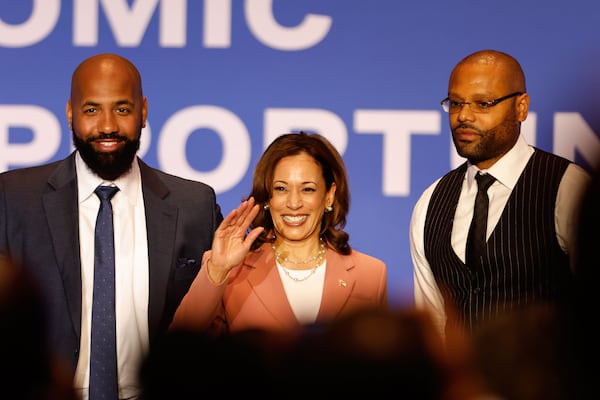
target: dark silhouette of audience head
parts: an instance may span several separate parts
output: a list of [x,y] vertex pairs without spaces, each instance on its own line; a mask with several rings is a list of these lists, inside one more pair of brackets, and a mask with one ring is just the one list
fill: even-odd
[[38,400],[63,400],[76,399],[65,363],[56,357],[49,345],[47,338],[47,325],[45,309],[39,287],[28,271],[6,257],[0,256],[0,327],[0,359],[4,367],[0,376],[0,398],[12,398]]
[[573,349],[574,318],[565,308],[555,307],[541,303],[532,303],[509,313],[500,315],[477,331],[473,337],[473,351],[475,366],[481,373],[491,391],[503,399],[518,400],[564,400],[577,398],[577,371],[578,361]]
[[284,359],[286,366],[278,369],[277,380],[283,387],[295,387],[294,391],[300,398],[320,393],[343,397],[364,394],[372,396],[389,396],[395,394],[404,398],[427,399],[441,399],[446,385],[446,376],[441,356],[442,352],[441,342],[424,314],[410,311],[397,312],[383,310],[367,309],[338,320],[327,326],[315,327],[307,332]]
[[307,326],[299,336],[255,330],[235,332],[219,336],[193,331],[172,331],[154,346],[140,371],[145,400],[172,398],[198,398],[205,395],[209,387],[217,387],[226,395],[255,395],[264,398],[302,398],[331,395],[337,398],[364,395],[384,398],[397,395],[403,398],[426,400],[466,400],[482,393],[469,374],[473,372],[461,357],[449,357],[427,313],[410,309],[400,310],[365,309],[327,324]]
[[204,398],[208,392],[221,391],[224,398],[235,395],[261,394],[261,397],[270,398],[272,386],[266,385],[269,380],[271,364],[268,354],[262,350],[268,334],[261,331],[244,331],[215,336],[207,332],[180,329],[167,332],[152,348],[150,353],[143,363],[140,370],[140,380],[143,390],[143,400],[188,399]]

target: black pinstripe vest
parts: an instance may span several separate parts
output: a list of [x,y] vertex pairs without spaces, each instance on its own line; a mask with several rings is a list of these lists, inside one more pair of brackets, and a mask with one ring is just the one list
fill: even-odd
[[480,323],[520,306],[536,301],[561,302],[567,299],[571,282],[571,276],[568,258],[561,249],[556,238],[554,211],[558,188],[569,161],[558,156],[536,149],[525,168],[511,194],[499,220],[486,245],[486,253],[481,264],[471,270],[458,258],[451,245],[451,236],[453,221],[466,169],[466,163],[445,175],[434,190],[427,212],[424,231],[424,251],[444,299],[448,316],[447,329],[456,323],[468,332],[472,332]]

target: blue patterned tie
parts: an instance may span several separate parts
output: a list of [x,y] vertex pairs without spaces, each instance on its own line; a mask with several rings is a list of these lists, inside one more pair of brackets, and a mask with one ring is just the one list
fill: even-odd
[[479,171],[476,176],[478,187],[478,191],[476,196],[473,217],[467,240],[467,266],[475,269],[480,257],[484,251],[486,240],[488,212],[489,201],[487,193],[488,188],[493,184],[495,178],[489,174],[481,174]]
[[96,222],[95,235],[93,304],[92,309],[90,371],[89,400],[118,400],[118,389],[116,343],[115,288],[113,218],[111,199],[119,189],[112,186],[100,186],[94,191],[100,199],[100,206]]

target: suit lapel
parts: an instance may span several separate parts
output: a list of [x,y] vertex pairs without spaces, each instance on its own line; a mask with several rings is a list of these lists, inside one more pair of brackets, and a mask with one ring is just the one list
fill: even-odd
[[271,249],[270,244],[263,244],[257,252],[251,253],[247,258],[245,267],[253,269],[248,275],[247,279],[255,294],[262,303],[264,307],[274,318],[280,322],[282,326],[287,326],[291,325],[299,327],[300,325],[295,316],[288,301]]
[[174,259],[173,253],[178,209],[163,200],[169,194],[169,190],[162,182],[150,167],[146,165],[143,161],[139,160],[147,228],[149,272],[149,332],[157,332],[161,321],[162,311],[165,305],[167,285],[164,284],[169,280],[170,267]]
[[[293,325],[300,326],[287,299],[285,291],[269,244],[264,244],[261,248],[247,257],[245,268],[251,268],[251,273],[248,273],[247,279],[253,290],[264,306],[283,326]],[[337,318],[351,294],[356,280],[350,272],[354,267],[352,257],[342,255],[330,250],[327,254],[327,264],[321,306],[317,318],[317,322],[330,321]]]
[[321,306],[317,318],[317,322],[322,322],[331,321],[337,318],[343,307],[353,290],[356,281],[350,272],[354,267],[352,257],[342,255],[331,250],[327,254],[327,264]]
[[82,285],[81,280],[81,268],[79,252],[79,241],[78,198],[74,154],[58,164],[56,171],[50,177],[48,181],[49,188],[43,196],[42,200],[54,251],[57,257],[56,261],[61,274],[66,295],[69,312],[74,329],[79,337],[80,335]]

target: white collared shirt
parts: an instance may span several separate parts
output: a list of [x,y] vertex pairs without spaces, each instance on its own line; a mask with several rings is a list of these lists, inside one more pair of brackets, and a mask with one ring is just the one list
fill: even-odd
[[82,311],[80,353],[74,383],[74,387],[82,400],[88,399],[89,373],[90,337],[94,268],[94,232],[95,224],[100,202],[94,191],[99,184],[116,185],[120,189],[112,199],[115,240],[115,256],[117,357],[119,376],[119,394],[121,399],[134,398],[141,392],[138,380],[139,367],[149,349],[148,316],[149,276],[148,267],[148,251],[145,216],[140,174],[137,158],[133,163],[131,170],[113,182],[106,182],[92,172],[77,152],[76,162],[79,208],[79,230],[82,284]]
[[[437,327],[443,336],[446,317],[443,299],[432,272],[424,251],[424,230],[427,208],[432,194],[440,179],[439,178],[425,190],[415,205],[410,224],[410,249],[413,265],[415,306],[432,311]],[[591,180],[588,173],[576,164],[570,164],[561,181],[558,191],[555,208],[555,227],[559,245],[569,256],[573,267],[576,246],[576,233],[579,222],[579,205]],[[498,222],[511,193],[534,151],[520,135],[514,147],[508,152],[489,169],[483,171],[491,174],[497,180],[488,188],[489,207],[486,239],[490,236]],[[457,256],[464,262],[468,232],[473,214],[473,207],[477,191],[475,176],[478,170],[474,165],[469,164],[462,187],[454,219],[451,237],[452,247]]]

